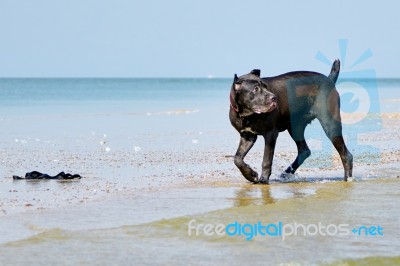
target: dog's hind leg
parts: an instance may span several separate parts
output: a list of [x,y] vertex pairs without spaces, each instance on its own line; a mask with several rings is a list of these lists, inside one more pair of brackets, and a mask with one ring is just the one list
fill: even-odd
[[339,154],[344,168],[344,181],[352,181],[353,158],[352,154],[350,153],[345,144],[342,134],[342,129],[341,124],[336,121],[332,120],[328,121],[324,120],[320,120],[323,128],[327,136],[330,140]]
[[329,107],[319,111],[317,116],[327,136],[330,140],[339,154],[344,168],[344,181],[352,181],[353,157],[347,148],[344,141],[342,134],[342,127],[340,113],[340,99],[338,93],[335,91],[333,91],[330,96],[330,100],[327,105]]
[[353,181],[352,175],[353,163],[353,157],[351,153],[348,150],[344,142],[344,140],[342,136],[335,136],[329,139],[331,140],[331,141],[338,152],[341,158],[342,163],[344,168],[344,181]]
[[248,152],[253,146],[257,139],[257,135],[245,131],[241,133],[241,137],[240,141],[239,146],[235,155],[234,160],[235,165],[237,166],[245,178],[249,181],[254,183],[258,183],[259,182],[258,178],[258,174],[247,164],[244,162],[244,158],[247,154]]
[[295,172],[300,166],[311,154],[311,152],[305,140],[304,136],[304,132],[307,125],[307,123],[303,123],[299,125],[297,125],[288,129],[289,133],[296,144],[298,152],[298,154],[293,163],[281,174],[281,178],[287,178],[291,176],[291,174],[294,174]]

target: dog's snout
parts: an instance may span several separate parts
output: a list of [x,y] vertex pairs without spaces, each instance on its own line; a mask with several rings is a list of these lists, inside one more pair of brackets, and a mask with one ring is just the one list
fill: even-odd
[[272,102],[276,102],[277,99],[276,96],[270,96],[270,99]]

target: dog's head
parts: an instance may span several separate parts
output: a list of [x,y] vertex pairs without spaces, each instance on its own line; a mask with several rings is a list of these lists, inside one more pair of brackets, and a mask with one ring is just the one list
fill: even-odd
[[267,113],[272,111],[277,108],[277,103],[276,96],[272,93],[267,90],[267,84],[261,80],[260,75],[260,70],[254,69],[249,73],[245,75],[239,77],[235,74],[232,86],[231,91],[230,99],[232,108],[242,116],[242,117],[251,115],[255,113],[256,114]]

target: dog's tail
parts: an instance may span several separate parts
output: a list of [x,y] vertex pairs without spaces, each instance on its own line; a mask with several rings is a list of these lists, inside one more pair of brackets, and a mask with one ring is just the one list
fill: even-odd
[[332,80],[333,83],[336,83],[337,80],[339,75],[340,69],[340,60],[338,59],[336,59],[333,64],[329,75],[328,78]]

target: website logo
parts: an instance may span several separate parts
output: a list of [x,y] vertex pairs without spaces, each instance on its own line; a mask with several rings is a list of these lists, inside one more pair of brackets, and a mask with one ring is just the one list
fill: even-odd
[[304,224],[295,222],[291,223],[284,223],[280,221],[273,223],[268,223],[260,221],[256,223],[241,223],[236,221],[226,224],[219,223],[215,224],[209,223],[200,223],[195,219],[191,219],[188,224],[188,236],[192,237],[199,236],[206,236],[210,237],[215,236],[241,237],[249,241],[256,237],[273,238],[280,238],[283,242],[290,237],[311,237],[319,235],[320,236],[353,236],[358,237],[362,236],[375,237],[382,237],[384,234],[384,228],[379,225],[371,225],[351,226],[348,224],[325,224],[321,222],[316,223]]

